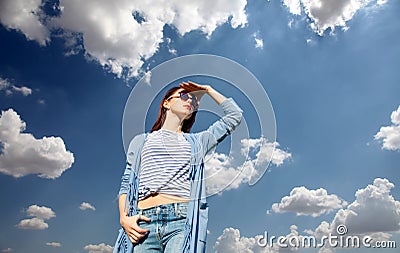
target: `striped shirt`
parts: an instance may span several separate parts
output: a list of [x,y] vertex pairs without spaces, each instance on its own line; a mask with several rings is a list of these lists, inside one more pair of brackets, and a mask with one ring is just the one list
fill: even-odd
[[139,200],[143,199],[153,193],[163,193],[186,198],[190,198],[190,183],[188,177],[189,167],[191,155],[191,149],[190,144],[183,135],[183,134],[168,130],[160,129],[149,134],[144,144],[141,155],[140,176],[138,191],[139,196]]

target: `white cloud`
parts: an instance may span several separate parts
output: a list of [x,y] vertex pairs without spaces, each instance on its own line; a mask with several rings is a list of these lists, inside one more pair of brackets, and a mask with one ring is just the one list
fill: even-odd
[[0,91],[3,90],[7,89],[11,84],[10,83],[7,79],[2,79],[4,78],[0,77]]
[[400,202],[394,199],[390,192],[394,185],[386,179],[376,178],[372,185],[368,185],[366,188],[358,190],[355,195],[356,200],[352,203],[344,210],[340,210],[336,215],[331,225],[335,226],[341,224],[345,224],[352,233],[366,233],[383,232],[400,231]]
[[241,150],[242,154],[247,154],[248,150],[252,150],[257,152],[256,155],[257,163],[267,163],[272,162],[274,165],[278,166],[282,165],[284,161],[291,158],[291,154],[285,151],[278,148],[281,145],[277,142],[269,142],[263,137],[257,139],[245,139],[241,140],[242,148]]
[[[105,0],[90,0],[84,1],[76,0],[60,1],[61,16],[53,20],[53,26],[63,28],[68,34],[70,40],[70,34],[78,35],[84,43],[84,49],[87,56],[97,61],[104,67],[119,76],[135,77],[142,73],[141,69],[145,61],[156,53],[163,38],[163,28],[166,24],[176,27],[178,32],[182,35],[194,30],[200,30],[209,36],[216,28],[224,23],[229,22],[234,29],[247,23],[247,17],[245,12],[246,0],[188,1],[169,1],[161,0],[149,2],[145,1],[135,1],[121,0],[112,2]],[[133,13],[140,15],[140,20],[135,19]]]
[[218,237],[214,246],[215,252],[218,253],[244,252],[249,253],[258,253],[265,252],[263,253],[274,252],[268,247],[260,247],[257,243],[257,238],[261,236],[251,237],[242,237],[239,230],[234,228],[225,228],[222,234]]
[[[120,77],[137,77],[144,74],[142,69],[144,62],[155,54],[163,40],[163,29],[165,25],[170,25],[175,27],[181,36],[194,30],[199,30],[210,37],[217,27],[225,23],[229,22],[232,28],[244,27],[247,22],[247,16],[245,12],[246,0],[213,0],[199,1],[159,0],[150,2],[146,1],[139,1],[119,0],[115,1],[99,0],[60,0],[58,9],[62,15],[51,18],[45,15],[41,9],[42,0],[3,0],[0,10],[0,21],[7,28],[19,30],[30,40],[36,40],[39,44],[44,45],[50,41],[50,31],[55,31],[54,36],[58,37],[61,29],[68,49],[65,55],[72,55],[83,51],[88,59],[95,60],[106,69]],[[176,50],[170,48],[170,53],[175,54]],[[45,25],[39,20],[47,20]]]
[[[253,237],[245,237],[240,235],[240,230],[233,228],[225,228],[221,236],[218,237],[214,247],[217,253],[243,252],[248,253],[268,253],[289,252],[293,252],[297,250],[304,245],[301,245],[303,241],[307,242],[307,238],[304,236],[299,234],[297,230],[299,228],[295,225],[290,225],[290,234],[279,236],[275,236],[275,240],[271,240],[273,235],[268,235],[267,231],[262,235],[257,235]],[[293,240],[293,238],[297,239],[299,240]]]
[[144,79],[144,83],[148,84],[146,85],[151,85],[151,71],[149,70],[147,70],[144,75],[143,77]]
[[43,230],[48,228],[48,224],[44,221],[50,219],[56,216],[54,212],[51,208],[43,206],[31,205],[25,211],[29,217],[33,217],[35,218],[21,220],[17,225],[18,228],[23,229]]
[[17,30],[21,32],[25,35],[27,39],[37,41],[41,45],[45,45],[49,40],[49,30],[41,23],[40,18],[44,15],[41,10],[42,0],[2,0],[0,6],[0,22],[8,29],[13,29]]
[[263,44],[264,46],[263,39],[258,36],[257,33],[254,33],[253,36],[255,43],[255,48],[258,48],[263,49]]
[[42,219],[38,218],[30,218],[32,219],[27,219],[21,220],[17,226],[18,228],[23,229],[42,230],[46,229],[48,228],[48,224]]
[[32,89],[28,87],[24,86],[20,87],[10,84],[12,83],[7,79],[3,79],[5,78],[0,77],[0,91],[4,90],[7,95],[10,95],[14,93],[15,92],[21,93],[23,96],[27,96],[31,94],[32,94]]
[[82,202],[79,208],[79,209],[84,210],[90,209],[94,211],[97,209],[92,205],[91,204],[86,202]]
[[55,217],[55,213],[54,212],[51,208],[44,206],[30,205],[26,211],[27,215],[31,217],[36,217],[45,220],[51,219],[51,218]]
[[274,165],[278,166],[282,165],[285,160],[291,157],[291,154],[277,148],[280,144],[276,142],[275,143],[267,142],[265,138],[261,138],[259,139],[245,139],[241,140],[241,154],[244,158],[248,154],[249,150],[256,153],[255,157],[246,157],[249,158],[240,164],[241,159],[240,155],[233,155],[229,156],[216,152],[211,155],[207,156],[205,166],[206,170],[205,170],[207,181],[207,193],[210,194],[221,193],[224,191],[238,188],[242,184],[248,182],[251,174],[260,172],[255,171],[255,164],[261,164],[266,168],[270,160]]
[[167,44],[168,52],[173,55],[177,55],[177,50],[170,45],[172,41],[172,39],[168,37],[164,38],[165,43]]
[[87,253],[111,253],[113,251],[113,247],[109,245],[107,245],[103,243],[97,245],[93,245],[91,244],[86,246],[83,248],[89,252]]
[[298,15],[302,14],[302,9],[311,22],[310,26],[316,33],[322,36],[326,30],[330,28],[333,33],[336,27],[347,27],[346,23],[352,19],[355,13],[361,9],[370,5],[375,6],[383,5],[388,1],[384,0],[339,0],[335,1],[329,0],[284,0],[284,4],[292,14]]
[[325,213],[329,213],[336,209],[342,208],[347,205],[347,202],[340,199],[334,194],[329,195],[325,189],[321,188],[314,190],[309,190],[303,186],[293,188],[289,195],[282,198],[280,203],[274,203],[272,206],[272,210],[277,213],[286,212],[294,212],[297,216],[304,215],[311,215],[312,217],[316,217],[321,215]]
[[391,114],[391,119],[392,125],[390,126],[385,126],[380,128],[380,130],[374,137],[375,140],[383,139],[383,144],[382,148],[384,149],[391,150],[400,150],[400,105],[395,112],[394,110]]
[[59,137],[44,137],[41,139],[36,139],[31,133],[23,133],[26,127],[25,122],[21,120],[19,115],[11,108],[6,111],[2,111],[0,118],[0,142],[2,145],[2,151],[0,157],[0,172],[16,177],[21,177],[30,174],[39,174],[39,177],[53,179],[59,177],[67,169],[71,167],[74,161],[73,153],[67,151],[63,140]]
[[288,22],[288,27],[291,28],[292,28],[294,23],[294,19],[290,19]]
[[61,243],[57,242],[47,242],[46,244],[47,246],[56,247],[61,247]]
[[400,202],[394,199],[390,192],[394,185],[386,179],[376,178],[371,186],[369,185],[363,189],[359,189],[355,194],[356,200],[349,205],[348,205],[346,209],[340,209],[336,214],[331,223],[324,221],[315,229],[314,234],[315,236],[320,237],[329,233],[337,234],[336,228],[340,225],[345,225],[347,228],[347,235],[357,235],[362,236],[367,235],[375,240],[386,240],[390,238],[392,232],[400,232]]
[[1,252],[11,252],[14,250],[11,248],[6,248],[1,250],[3,251]]
[[248,176],[246,172],[247,168],[246,166],[231,166],[234,162],[232,156],[231,158],[224,154],[215,153],[210,157],[208,156],[205,163],[207,183],[206,188],[208,194],[221,193],[225,191],[233,189],[237,189],[241,184],[247,182]]
[[[239,252],[254,253],[267,253],[290,252],[298,250],[298,247],[291,247],[297,244],[298,246],[303,247],[303,242],[307,246],[313,247],[313,243],[319,244],[321,242],[320,238],[329,234],[337,235],[336,229],[339,224],[343,224],[347,226],[348,232],[346,235],[368,235],[373,238],[373,242],[377,240],[383,241],[388,240],[391,236],[390,232],[400,232],[400,202],[396,200],[390,194],[390,190],[395,186],[386,179],[376,178],[373,183],[373,185],[369,185],[363,189],[358,190],[355,195],[357,199],[345,209],[339,210],[331,223],[324,221],[314,230],[305,230],[306,235],[299,234],[297,225],[290,226],[290,233],[283,236],[285,240],[279,239],[281,246],[277,242],[277,238],[281,236],[270,234],[268,230],[262,235],[257,235],[253,237],[245,237],[240,235],[240,230],[233,228],[225,228],[222,233],[217,239],[214,248],[217,253]],[[331,253],[335,252],[335,248],[324,247],[319,249],[319,253]],[[320,191],[321,194],[311,193],[320,199],[319,195],[328,196],[325,191]],[[275,236],[274,245],[270,244],[272,236]],[[315,235],[315,242],[311,240]],[[285,243],[289,247],[283,247]],[[269,244],[264,247],[265,243]]]
[[168,50],[170,54],[175,55],[177,55],[177,50],[173,48],[169,48]]
[[24,86],[22,87],[18,87],[13,85],[12,88],[14,91],[22,93],[24,96],[28,96],[28,95],[32,94],[32,89],[29,88]]
[[301,14],[301,9],[300,0],[283,0],[283,4],[287,7],[289,8],[289,10],[292,14],[299,15]]

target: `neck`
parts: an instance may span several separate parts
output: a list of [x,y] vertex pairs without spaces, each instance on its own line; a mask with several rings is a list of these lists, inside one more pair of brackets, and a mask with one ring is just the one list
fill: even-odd
[[182,132],[181,126],[182,128],[182,124],[181,124],[183,120],[182,120],[175,116],[168,114],[167,113],[166,118],[161,128],[162,129],[164,129],[180,133]]

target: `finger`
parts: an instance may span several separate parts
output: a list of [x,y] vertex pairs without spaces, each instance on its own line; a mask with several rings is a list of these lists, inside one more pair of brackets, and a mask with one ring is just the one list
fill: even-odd
[[150,222],[151,220],[149,217],[145,216],[140,216],[140,220],[143,220],[147,222]]
[[205,87],[203,87],[203,85],[198,84],[191,81],[188,81],[188,84],[197,88],[198,89],[205,89]]
[[147,234],[142,234],[134,230],[133,230],[129,232],[129,235],[137,240],[138,240],[146,235]]
[[198,85],[190,81],[189,81],[186,86],[188,88],[193,89],[191,90],[196,90],[201,89],[201,86]]
[[182,84],[188,87],[195,88],[199,87],[199,85],[191,81],[187,81],[189,82],[182,82]]
[[140,239],[136,237],[129,234],[128,237],[132,243],[137,243],[139,240]]
[[200,86],[202,86],[198,84],[189,80],[188,83],[189,85]]
[[136,224],[137,225],[133,224],[135,225],[132,225],[132,229],[136,232],[142,234],[146,234],[149,230],[150,229],[146,229],[142,228]]
[[193,90],[193,86],[192,88],[188,83],[182,82],[180,85],[180,87],[184,89],[184,90],[191,91]]

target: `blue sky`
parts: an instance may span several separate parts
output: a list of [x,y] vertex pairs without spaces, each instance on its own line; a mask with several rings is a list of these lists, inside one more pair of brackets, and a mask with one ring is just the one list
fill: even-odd
[[[119,225],[116,197],[125,162],[122,134],[122,118],[128,97],[140,78],[165,61],[190,54],[213,54],[233,60],[249,70],[259,81],[267,93],[274,110],[276,122],[276,150],[271,153],[271,143],[263,143],[252,136],[261,157],[273,158],[268,171],[255,185],[249,187],[247,174],[243,173],[218,195],[209,196],[210,210],[207,252],[285,252],[284,248],[263,248],[257,245],[257,236],[267,234],[278,236],[312,235],[318,237],[334,232],[339,224],[346,225],[350,235],[370,236],[375,240],[400,242],[400,155],[400,73],[397,68],[400,64],[400,3],[394,0],[292,1],[265,1],[225,0],[197,2],[163,1],[132,3],[128,1],[42,1],[3,0],[0,12],[0,114],[0,183],[1,187],[0,248],[1,252],[111,252]],[[228,138],[209,161],[208,172],[219,171],[218,176],[209,181],[209,187],[222,188],[239,170],[239,165],[224,153],[231,142]],[[244,111],[245,124],[249,125],[260,120],[248,102],[222,82],[215,80],[215,86],[221,93],[233,96]],[[202,130],[217,117],[200,113],[193,130]],[[299,252],[337,252],[358,250],[325,248],[321,249],[300,249]],[[367,249],[362,252],[395,252],[397,249]],[[211,81],[199,76],[196,81]]]

